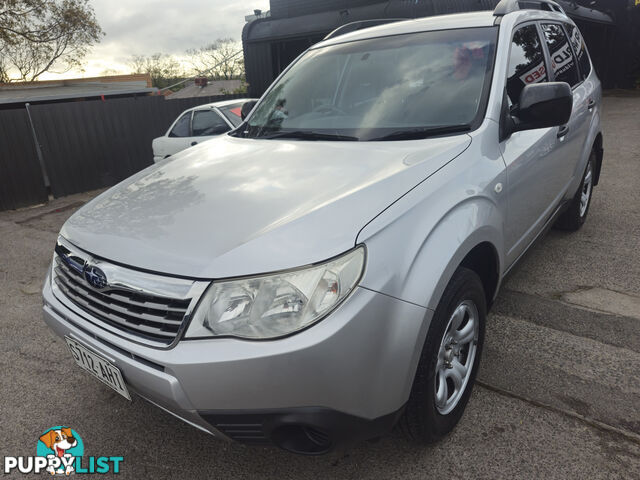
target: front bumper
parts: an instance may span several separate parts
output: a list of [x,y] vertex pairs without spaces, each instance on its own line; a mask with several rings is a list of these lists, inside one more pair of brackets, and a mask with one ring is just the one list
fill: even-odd
[[[72,337],[120,367],[129,388],[142,397],[193,425],[217,436],[250,442],[250,437],[273,442],[287,448],[286,440],[278,439],[286,432],[295,437],[301,431],[291,426],[312,427],[320,436],[328,435],[333,445],[378,435],[391,428],[409,395],[417,362],[431,318],[431,310],[362,288],[357,288],[348,300],[329,316],[311,328],[286,338],[269,341],[251,341],[228,338],[201,340],[182,340],[171,349],[157,349],[132,342],[99,327],[68,308],[53,293],[48,279],[44,288],[44,320],[57,335]],[[227,428],[242,422],[249,417],[248,425],[257,425],[258,434],[241,434],[249,427]]]

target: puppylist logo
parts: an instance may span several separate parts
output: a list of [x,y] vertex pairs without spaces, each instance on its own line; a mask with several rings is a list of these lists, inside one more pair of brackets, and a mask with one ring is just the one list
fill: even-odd
[[84,444],[79,434],[70,427],[62,426],[55,426],[45,431],[39,438],[37,443],[36,456],[4,457],[4,474],[15,472],[26,473],[39,473],[45,471],[52,475],[93,474],[120,473],[120,465],[124,460],[122,456],[112,456],[88,457],[84,456]]

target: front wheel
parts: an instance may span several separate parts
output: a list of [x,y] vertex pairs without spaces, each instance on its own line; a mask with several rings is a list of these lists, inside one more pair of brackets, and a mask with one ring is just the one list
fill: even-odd
[[419,362],[410,397],[398,426],[409,439],[422,443],[431,443],[439,440],[451,431],[455,427],[462,415],[470,396],[477,372],[483,344],[486,319],[486,300],[482,282],[476,273],[468,269],[460,267],[454,274],[442,297],[433,317]]

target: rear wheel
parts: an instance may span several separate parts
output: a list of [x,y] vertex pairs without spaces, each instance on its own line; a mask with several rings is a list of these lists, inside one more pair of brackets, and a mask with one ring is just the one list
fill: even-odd
[[586,220],[592,196],[595,173],[596,152],[592,151],[588,162],[579,188],[571,202],[569,207],[558,219],[555,225],[556,228],[569,231],[576,231],[582,227]]
[[432,443],[442,438],[453,429],[461,417],[471,394],[477,371],[483,343],[486,317],[486,300],[481,280],[476,273],[468,269],[460,267],[455,273],[445,291],[433,317],[418,366],[409,400],[399,424],[400,428],[409,439],[422,443]]

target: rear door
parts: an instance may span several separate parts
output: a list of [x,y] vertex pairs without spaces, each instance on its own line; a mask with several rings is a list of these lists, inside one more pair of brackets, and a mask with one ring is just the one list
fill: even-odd
[[563,193],[568,197],[573,196],[574,192],[569,189],[575,176],[583,173],[579,167],[588,133],[591,115],[588,105],[590,96],[580,72],[573,48],[565,31],[563,24],[554,22],[541,22],[541,27],[551,63],[552,69],[551,74],[554,80],[568,83],[572,87],[573,97],[573,109],[571,118],[567,125],[560,128],[557,148],[561,155],[557,167],[557,172],[563,180]]
[[179,152],[189,146],[191,134],[191,127],[192,111],[187,111],[180,116],[172,126],[169,131],[164,137],[160,137],[153,142],[154,157],[165,158]]
[[[581,115],[580,134],[585,141],[588,137],[593,117],[598,111],[600,107],[601,97],[600,85],[595,75],[585,42],[577,26],[568,22],[563,25],[573,48],[573,52],[577,60],[580,77],[580,82],[576,87],[574,91],[574,102],[579,104],[577,115]],[[577,163],[577,168],[573,175],[582,178],[583,171],[586,166],[586,162],[592,146],[584,143],[582,150],[582,162]]]

